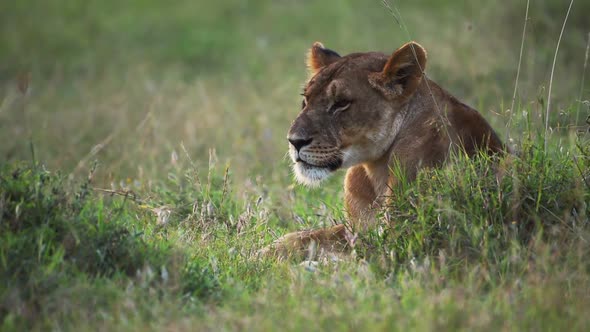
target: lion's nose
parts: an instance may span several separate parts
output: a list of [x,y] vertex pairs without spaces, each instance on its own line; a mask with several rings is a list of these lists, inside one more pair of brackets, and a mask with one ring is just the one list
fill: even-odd
[[312,138],[308,138],[310,139],[288,139],[288,140],[292,146],[293,145],[298,152],[299,152],[301,148],[308,145],[312,142]]

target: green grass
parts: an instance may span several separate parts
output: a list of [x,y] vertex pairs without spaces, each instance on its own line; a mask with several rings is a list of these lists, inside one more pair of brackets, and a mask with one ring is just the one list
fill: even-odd
[[309,267],[257,257],[257,251],[287,231],[344,222],[341,173],[316,190],[294,185],[285,153],[287,128],[298,112],[300,86],[305,79],[304,52],[317,39],[341,53],[369,50],[392,51],[409,37],[379,2],[338,1],[318,2],[259,1],[194,2],[117,1],[61,2],[4,1],[0,5],[0,201],[0,330],[7,330],[436,330],[589,330],[590,232],[590,138],[584,121],[590,110],[579,101],[588,99],[589,80],[581,87],[587,29],[587,3],[575,2],[563,39],[554,76],[550,133],[543,132],[549,70],[567,4],[557,1],[532,2],[515,111],[510,109],[524,14],[524,3],[497,4],[486,1],[464,3],[432,1],[396,2],[410,35],[429,51],[428,76],[480,111],[518,152],[509,160],[494,161],[484,156],[471,161],[457,155],[449,168],[423,171],[416,182],[402,185],[380,215],[377,229],[362,236],[352,255],[342,261]]

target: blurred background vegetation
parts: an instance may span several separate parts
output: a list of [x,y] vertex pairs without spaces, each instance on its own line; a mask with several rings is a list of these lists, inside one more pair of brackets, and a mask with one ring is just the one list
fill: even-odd
[[[232,170],[240,181],[256,175],[274,177],[271,182],[289,182],[288,170],[282,160],[286,149],[285,134],[298,109],[299,90],[306,77],[304,55],[311,43],[318,40],[342,54],[359,51],[378,50],[389,53],[411,38],[419,42],[429,51],[428,74],[452,93],[477,108],[502,132],[508,117],[518,62],[526,1],[395,1],[390,3],[400,11],[404,29],[380,1],[234,0],[212,2],[202,1],[86,1],[54,0],[50,1],[3,1],[0,5],[0,141],[0,154],[5,160],[30,159],[29,141],[33,143],[38,159],[69,172],[78,172],[91,160],[100,159],[99,178],[106,183],[132,177],[145,183],[163,171],[173,152],[180,153],[182,144],[197,162],[208,163],[210,148],[215,148],[218,158],[232,163]],[[531,1],[517,101],[539,114],[546,97],[551,64],[560,30],[569,2],[556,0]],[[580,96],[585,49],[590,28],[587,23],[590,2],[578,1],[573,6],[558,55],[553,91],[554,100],[552,113],[559,123],[571,125],[581,97],[588,99],[589,78]],[[31,80],[25,97],[19,94],[16,83],[28,75]]]

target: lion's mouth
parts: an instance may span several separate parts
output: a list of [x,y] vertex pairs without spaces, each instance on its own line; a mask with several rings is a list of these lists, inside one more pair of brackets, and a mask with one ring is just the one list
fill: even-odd
[[318,165],[316,164],[312,164],[300,158],[297,158],[296,163],[296,164],[300,164],[304,167],[310,168],[314,168],[327,169],[331,171],[335,171],[341,167],[342,165],[342,160],[339,159],[322,164]]
[[293,163],[293,173],[297,181],[302,184],[314,187],[317,187],[322,182],[328,178],[338,169],[342,167],[344,161],[338,155],[326,156],[318,156],[303,152],[303,155],[291,145],[289,150]]

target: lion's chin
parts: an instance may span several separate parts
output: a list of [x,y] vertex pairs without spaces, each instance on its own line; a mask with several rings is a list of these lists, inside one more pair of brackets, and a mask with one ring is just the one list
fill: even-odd
[[317,187],[325,180],[331,176],[333,172],[330,168],[313,166],[302,162],[298,162],[293,165],[293,169],[296,180],[301,184],[311,187]]

